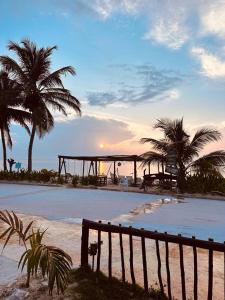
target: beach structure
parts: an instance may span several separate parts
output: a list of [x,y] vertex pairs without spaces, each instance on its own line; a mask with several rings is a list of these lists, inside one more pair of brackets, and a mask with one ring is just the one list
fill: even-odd
[[138,180],[137,175],[137,171],[138,163],[140,164],[143,160],[143,158],[138,155],[114,155],[92,156],[73,156],[59,155],[58,158],[58,173],[60,177],[63,172],[64,172],[65,176],[67,172],[66,162],[67,160],[78,161],[82,161],[82,177],[84,177],[85,165],[88,164],[88,175],[93,175],[97,177],[100,183],[106,184],[107,180],[107,175],[102,175],[98,173],[99,166],[101,162],[108,162],[113,164],[112,179],[112,180],[114,184],[118,183],[118,181],[116,171],[116,167],[118,163],[125,162],[129,162],[133,163],[133,181],[134,185],[137,185]]
[[[87,169],[87,176],[91,175],[97,177],[98,183],[102,185],[107,185],[107,177],[109,176],[113,184],[118,184],[122,182],[127,178],[129,186],[131,183],[135,185],[141,184],[140,180],[137,176],[137,169],[141,164],[144,160],[144,158],[138,155],[114,155],[92,156],[76,156],[58,155],[58,170],[59,178],[62,174],[66,176],[70,173],[68,173],[67,161],[82,161],[82,172],[81,176],[84,177],[85,175],[85,169]],[[176,176],[171,173],[166,172],[162,164],[162,171],[160,168],[160,164],[158,163],[158,173],[151,173],[151,164],[149,161],[147,168],[143,170],[143,175],[144,185],[148,186],[152,186],[156,181],[161,183],[174,180],[176,181]],[[127,162],[133,163],[133,179],[132,176],[122,176],[117,174],[117,166],[121,166],[121,162]],[[105,175],[99,172],[101,163],[111,163],[109,168]],[[110,169],[112,165],[112,170]]]

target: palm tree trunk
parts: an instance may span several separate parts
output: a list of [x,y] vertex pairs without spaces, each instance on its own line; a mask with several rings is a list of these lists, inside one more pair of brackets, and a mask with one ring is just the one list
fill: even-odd
[[178,171],[177,181],[177,185],[179,192],[180,193],[184,193],[185,189],[185,166],[184,166],[182,161],[180,158],[178,161],[179,168]]
[[1,137],[2,141],[3,157],[3,163],[4,171],[7,171],[7,159],[6,146],[4,132],[3,128],[1,128]]
[[28,172],[31,172],[32,170],[32,152],[34,139],[36,130],[36,125],[37,124],[33,123],[32,130],[30,137],[29,147],[28,148]]

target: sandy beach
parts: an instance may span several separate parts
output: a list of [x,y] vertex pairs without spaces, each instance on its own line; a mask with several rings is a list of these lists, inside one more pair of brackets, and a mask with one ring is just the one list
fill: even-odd
[[[40,217],[24,215],[19,215],[25,224],[33,220],[35,228],[48,229],[44,241],[47,244],[59,247],[70,254],[72,258],[74,267],[78,267],[80,263],[80,251],[81,229],[81,225],[63,223],[65,222],[50,221]],[[8,274],[8,278],[5,277],[0,286],[2,291],[6,285],[15,280],[15,275],[19,276],[18,272],[16,269],[16,263],[23,251],[23,247],[18,245],[18,240],[13,238],[1,256],[4,260],[5,269],[9,267],[12,272]],[[181,290],[178,246],[170,244],[171,282],[173,295],[176,299],[180,299],[181,295]],[[223,255],[218,253],[214,253],[214,292],[213,299],[218,300],[223,299],[223,294],[224,290],[223,286],[224,282],[223,273],[224,268],[223,263]],[[199,282],[199,299],[207,299],[207,282],[208,254],[206,250],[198,250]],[[158,287],[156,254],[154,241],[146,241],[149,286]],[[192,299],[193,291],[193,261],[192,250],[189,246],[184,248],[186,284],[188,299]],[[143,285],[142,261],[141,254],[141,244],[139,238],[134,238],[134,263],[136,280],[138,284]],[[115,233],[112,237],[113,269],[113,275],[121,279],[121,270],[119,246],[119,241],[118,237]],[[103,244],[102,249],[101,270],[107,274],[108,252],[108,247],[107,235],[103,233],[102,238]],[[124,236],[124,246],[126,269],[126,279],[130,282],[129,271],[129,249],[128,238]],[[160,243],[160,249],[162,260],[162,274],[166,289],[165,250],[163,243]],[[91,230],[90,237],[90,242],[97,240],[97,233]],[[1,240],[1,246],[4,244]]]

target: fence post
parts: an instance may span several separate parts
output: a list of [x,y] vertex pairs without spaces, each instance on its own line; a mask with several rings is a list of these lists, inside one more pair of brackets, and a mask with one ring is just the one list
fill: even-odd
[[81,246],[81,267],[88,267],[88,253],[89,235],[89,228],[86,223],[85,220],[83,220],[82,225],[82,229]]
[[[101,249],[101,230],[98,229],[98,244],[97,259],[97,266],[96,271],[99,272],[100,270],[100,265]],[[100,224],[101,224],[101,221],[97,222]]]
[[[210,249],[209,251],[208,268],[208,300],[212,300],[213,298],[213,250]],[[209,239],[210,242],[213,242],[213,239]]]
[[[144,286],[146,292],[148,292],[148,280],[147,265],[146,254],[145,237],[143,236],[141,237],[142,249],[142,254],[143,270]],[[142,230],[144,230],[143,228]]]

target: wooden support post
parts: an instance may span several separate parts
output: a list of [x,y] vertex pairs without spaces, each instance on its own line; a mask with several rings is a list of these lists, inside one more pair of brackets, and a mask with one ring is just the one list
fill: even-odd
[[[224,278],[224,300],[225,298],[225,251],[223,257],[224,255],[224,276],[223,274]],[[225,245],[225,240],[224,243]]]
[[94,177],[95,175],[95,170],[94,165],[94,161],[92,161],[91,163],[92,169],[92,173]]
[[[167,276],[167,280],[168,296],[169,300],[172,300],[171,287],[170,271],[169,262],[169,248],[168,243],[169,242],[165,241],[166,253],[166,266]],[[167,234],[167,232],[164,233]]]
[[[184,264],[183,251],[183,246],[180,242],[179,246],[180,260],[181,279],[182,291],[182,300],[186,300],[186,295],[185,278]],[[179,234],[177,235],[181,237],[181,234]]]
[[[193,251],[194,267],[194,300],[198,300],[198,274],[197,259],[197,250],[195,244],[193,247]],[[195,240],[195,236],[192,236],[192,239]]]
[[89,177],[90,173],[92,164],[92,161],[91,161],[89,166],[88,175]]
[[114,168],[113,179],[113,183],[116,184],[116,161],[114,161]]
[[[108,239],[109,245],[108,243],[109,250],[108,265],[108,273],[110,279],[112,276],[112,236],[111,232],[108,232]],[[109,225],[112,223],[108,222]]]
[[[98,245],[97,260],[97,272],[101,271],[100,270],[100,264],[101,250],[101,230],[98,230]],[[101,224],[101,221],[98,222]]]
[[[130,269],[132,284],[135,285],[136,283],[134,272],[133,259],[133,239],[131,233],[129,236],[130,253]],[[131,226],[128,228],[132,228]]]
[[137,185],[137,162],[135,158],[134,163],[134,185]]
[[89,229],[85,224],[83,220],[82,229],[81,246],[81,267],[88,267],[88,252],[89,236]]
[[[119,233],[120,242],[120,246],[121,260],[122,277],[122,281],[125,282],[125,267],[124,258],[123,243],[122,233]],[[121,224],[118,225],[121,227]]]
[[164,294],[164,288],[162,280],[161,269],[161,259],[160,255],[159,242],[158,240],[155,240],[156,244],[156,250],[158,265],[158,277],[160,289],[161,293]]
[[[210,249],[209,252],[208,269],[208,300],[212,300],[213,298],[213,250]],[[209,239],[209,241],[213,242],[213,239]]]
[[65,175],[66,175],[67,172],[66,167],[66,162],[64,158],[63,159],[63,163]]
[[59,160],[58,163],[58,175],[60,178],[61,174],[61,157],[59,157],[58,160]]
[[148,292],[148,280],[147,267],[146,254],[145,239],[144,237],[141,237],[142,247],[142,254],[143,270],[144,286],[145,291]]
[[85,161],[83,159],[83,164],[82,177],[84,178],[85,165]]
[[96,159],[95,164],[95,175],[97,178],[98,174],[97,161]]
[[101,172],[100,168],[101,164],[101,161],[98,161],[98,174],[100,175],[104,175],[99,172]]

